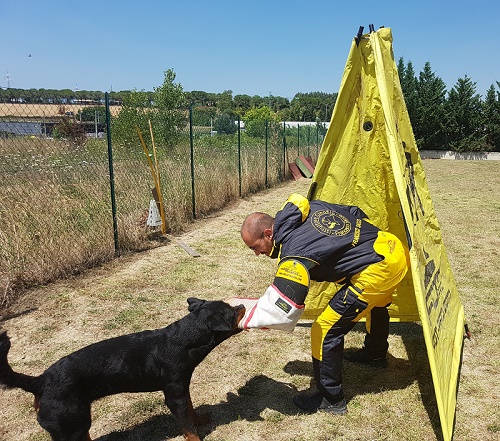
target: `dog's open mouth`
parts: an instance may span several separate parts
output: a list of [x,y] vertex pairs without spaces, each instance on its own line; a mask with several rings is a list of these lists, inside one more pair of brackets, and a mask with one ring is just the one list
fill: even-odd
[[241,304],[233,307],[234,309],[237,313],[237,318],[235,326],[236,328],[240,322],[243,318],[245,314],[246,310],[245,306]]

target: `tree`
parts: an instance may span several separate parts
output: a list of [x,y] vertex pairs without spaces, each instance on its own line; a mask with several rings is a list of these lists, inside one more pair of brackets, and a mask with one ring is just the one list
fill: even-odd
[[[488,90],[484,101],[482,104],[482,110],[483,122],[485,133],[485,149],[488,151],[496,151],[500,150],[500,92],[495,90],[493,83]],[[500,83],[497,81],[496,86],[500,88]]]
[[265,124],[266,120],[269,121],[274,120],[274,116],[268,106],[258,107],[254,107],[248,111],[243,119],[245,126],[245,131],[248,136],[257,137],[265,137]]
[[268,100],[257,95],[255,95],[251,97],[251,105],[252,109],[253,107],[258,108],[267,105],[268,101]]
[[337,98],[337,94],[329,94],[321,92],[314,92],[312,93],[297,93],[292,100],[290,104],[290,119],[297,121],[308,121],[312,122],[318,119],[325,121],[329,121]]
[[273,96],[272,99],[272,110],[277,112],[289,108],[290,103],[288,99],[283,97],[277,96]]
[[420,149],[434,149],[441,150],[447,148],[446,135],[446,117],[444,105],[446,101],[446,87],[444,81],[435,74],[431,69],[430,63],[426,62],[423,71],[419,73],[418,88],[418,106],[416,110],[415,119],[412,123],[413,129],[417,144]]
[[137,127],[139,128],[144,138],[149,139],[149,120],[153,127],[155,143],[166,146],[175,146],[181,131],[186,126],[187,118],[185,95],[180,84],[174,83],[175,77],[174,71],[170,69],[164,72],[164,81],[163,85],[155,88],[153,93],[135,90],[124,96],[122,108],[117,118],[113,120],[113,133],[116,140],[121,143],[136,146],[138,140]]
[[187,118],[185,94],[180,83],[174,83],[176,75],[172,69],[169,69],[164,72],[164,81],[161,86],[154,88],[154,105],[155,109],[154,116],[154,129],[155,141],[158,133],[158,141],[163,143],[166,146],[176,146],[181,130],[186,126]]
[[190,92],[186,92],[186,100],[190,103],[197,107],[198,106],[216,107],[216,102],[214,94],[212,94],[202,91],[192,91]]
[[93,122],[97,121],[102,123],[106,121],[106,110],[104,106],[88,106],[90,107],[85,107],[80,110],[76,115],[76,120],[81,121],[89,122]]
[[466,151],[481,150],[483,142],[484,132],[481,119],[482,104],[480,95],[476,94],[476,84],[466,74],[464,78],[459,78],[456,84],[450,91],[446,102],[447,120],[447,134],[449,147],[455,151]]
[[214,130],[219,134],[224,134],[231,135],[235,134],[238,128],[232,115],[222,113],[215,121],[214,126]]
[[410,60],[405,67],[403,58],[401,57],[398,62],[397,68],[398,70],[402,91],[409,116],[412,124],[417,122],[417,114],[419,105],[418,92],[418,81],[411,62]]
[[123,96],[122,108],[117,117],[112,120],[112,131],[114,140],[118,143],[128,146],[136,146],[139,140],[137,130],[139,128],[144,137],[149,133],[149,126],[148,122],[151,118],[153,105],[148,93],[143,90],[139,91],[134,89]]
[[212,125],[217,116],[217,108],[215,107],[201,106],[193,107],[192,113],[193,117],[193,125],[198,126],[207,126],[207,127]]
[[232,92],[231,90],[227,90],[217,95],[217,107],[220,112],[229,114],[233,113],[234,105],[232,96]]
[[234,98],[234,104],[235,110],[238,114],[243,115],[252,107],[251,104],[251,98],[249,95],[241,94],[239,95],[235,95]]
[[296,94],[291,101],[290,106],[290,110],[289,117],[290,115],[290,120],[295,121],[305,121],[306,103],[305,98],[303,101],[302,96],[304,94]]

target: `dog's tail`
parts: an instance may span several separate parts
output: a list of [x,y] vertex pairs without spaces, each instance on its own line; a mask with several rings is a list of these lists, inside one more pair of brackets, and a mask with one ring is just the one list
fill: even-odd
[[12,369],[8,362],[7,356],[11,346],[11,343],[6,331],[0,332],[0,387],[9,389],[14,388],[19,388],[39,396],[39,377],[35,377],[15,372]]

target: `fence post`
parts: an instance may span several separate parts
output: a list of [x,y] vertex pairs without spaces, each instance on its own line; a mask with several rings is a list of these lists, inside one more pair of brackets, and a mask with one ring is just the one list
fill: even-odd
[[283,170],[282,181],[285,181],[286,177],[287,163],[287,153],[286,134],[286,124],[284,120],[283,125]]
[[112,148],[111,125],[111,121],[109,105],[109,95],[107,91],[105,94],[106,122],[107,138],[108,160],[111,199],[112,213],[113,229],[114,241],[115,255],[119,255],[119,242],[118,238],[117,215],[115,192],[114,183],[114,176],[113,161]]
[[267,189],[268,185],[268,121],[266,118],[265,127],[265,186]]
[[308,153],[308,157],[312,156],[310,154],[310,125],[308,125],[307,128],[308,129],[307,132],[307,139]]
[[319,154],[319,126],[317,123],[316,128],[316,162],[317,162]]
[[300,156],[300,124],[297,124],[297,143],[298,141],[297,148],[297,156]]
[[196,212],[195,191],[195,180],[194,171],[195,173],[194,164],[194,153],[193,130],[192,118],[193,108],[192,103],[189,108],[189,117],[190,139],[190,150],[191,172],[191,179],[192,201],[192,211],[193,219],[196,219]]
[[237,133],[238,147],[238,163],[239,183],[239,197],[243,196],[242,195],[242,170],[241,151],[241,136],[240,138],[241,132],[241,125],[240,121],[241,121],[240,115],[238,115],[238,129]]

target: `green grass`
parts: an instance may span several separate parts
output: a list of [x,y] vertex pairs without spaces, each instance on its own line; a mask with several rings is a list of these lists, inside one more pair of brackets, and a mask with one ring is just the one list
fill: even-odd
[[[440,421],[421,326],[417,323],[391,323],[389,368],[379,370],[345,363],[343,374],[349,412],[344,418],[325,414],[299,415],[292,401],[293,395],[310,389],[312,371],[309,340],[310,325],[303,321],[292,334],[270,331],[243,332],[225,342],[213,351],[195,371],[190,388],[195,408],[201,413],[211,413],[212,423],[199,429],[204,441],[372,440],[441,441]],[[83,274],[28,292],[1,324],[13,338],[10,359],[18,371],[37,374],[60,357],[89,343],[138,329],[152,329],[164,326],[187,314],[186,298],[192,296],[210,299],[222,299],[234,294],[260,296],[273,279],[276,263],[264,257],[258,258],[241,243],[239,228],[247,213],[257,210],[275,213],[291,192],[306,193],[310,181],[303,179],[240,200],[228,209],[193,224],[178,238],[200,252],[201,257],[193,258],[173,241],[165,242],[161,247],[114,260]],[[423,164],[450,262],[473,339],[465,342],[458,394],[454,441],[497,440],[500,423],[498,406],[500,362],[500,340],[498,302],[500,275],[497,266],[500,247],[500,224],[498,213],[500,198],[499,163],[491,161],[426,160]],[[142,440],[155,441],[183,439],[178,425],[163,405],[161,393],[120,395],[103,399],[93,405],[92,439],[130,441]],[[35,421],[31,396],[21,391],[0,391],[0,419],[6,440],[47,439]],[[363,343],[364,325],[359,324],[346,336],[346,348],[357,348]]]

